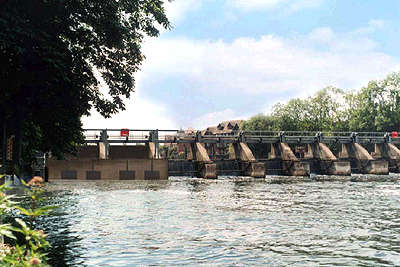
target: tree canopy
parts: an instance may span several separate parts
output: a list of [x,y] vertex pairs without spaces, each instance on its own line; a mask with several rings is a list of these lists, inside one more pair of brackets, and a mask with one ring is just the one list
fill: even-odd
[[347,92],[341,89],[330,87],[325,88],[317,92],[314,96],[304,99],[297,98],[289,100],[286,104],[279,103],[274,106],[271,115],[257,115],[244,122],[242,127],[244,130],[281,131],[352,131],[361,132],[365,131],[374,132],[387,132],[400,130],[400,73],[392,73],[382,80],[369,82],[368,86],[354,92]]
[[[106,118],[124,108],[123,97],[129,97],[134,90],[134,78],[144,58],[141,48],[141,44],[146,36],[157,37],[161,28],[170,29],[170,24],[165,14],[164,0],[35,0],[31,1],[17,0],[0,0],[0,86],[2,94],[0,101],[0,118],[7,126],[7,135],[15,133],[24,136],[26,153],[35,150],[50,151],[61,156],[65,152],[74,151],[76,144],[82,142],[81,116],[90,114],[90,110],[94,108]],[[105,96],[99,91],[100,77],[107,85],[108,91]]]
[[351,129],[355,129],[358,131],[398,131],[400,127],[400,73],[394,73],[387,76],[386,79],[379,81],[373,81],[369,82],[368,86],[361,89],[361,91],[355,94],[349,94],[348,99],[351,108],[349,108],[350,118],[347,126]]

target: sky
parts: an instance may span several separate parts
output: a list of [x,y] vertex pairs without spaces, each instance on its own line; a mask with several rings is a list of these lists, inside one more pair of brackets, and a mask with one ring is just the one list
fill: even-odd
[[298,97],[304,98],[327,86],[333,86],[348,90],[356,90],[366,85],[371,80],[382,79],[391,72],[400,71],[400,0],[377,1],[373,0],[176,0],[166,4],[166,12],[174,27],[169,31],[163,30],[159,37],[146,39],[143,48],[146,59],[139,72],[135,74],[136,88],[130,99],[126,100],[126,110],[106,120],[94,111],[91,117],[82,118],[83,128],[176,129],[196,128],[200,130],[226,120],[247,119],[256,114],[270,113],[274,104]]

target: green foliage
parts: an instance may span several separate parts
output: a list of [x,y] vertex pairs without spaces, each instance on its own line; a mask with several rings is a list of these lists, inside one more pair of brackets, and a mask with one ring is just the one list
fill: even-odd
[[[81,116],[90,114],[92,107],[107,117],[125,108],[122,98],[129,97],[134,90],[134,75],[139,69],[144,57],[141,48],[141,44],[146,36],[154,37],[159,35],[159,28],[171,28],[165,13],[163,0],[59,0],[37,1],[11,0],[1,1],[0,18],[0,84],[2,95],[0,99],[0,124],[5,121],[8,129],[8,137],[12,134],[21,135],[24,142],[24,155],[26,160],[32,160],[32,155],[35,150],[50,151],[61,158],[65,152],[75,152],[77,144],[83,143]],[[108,87],[108,92],[100,92],[100,77]]]
[[282,129],[286,131],[295,131],[301,127],[301,122],[305,122],[304,125],[307,123],[308,117],[308,108],[306,100],[298,99],[292,99],[285,105],[278,103],[273,108],[272,116],[276,119],[277,128]]
[[[48,266],[46,263],[46,250],[50,245],[46,239],[47,235],[43,231],[33,229],[33,222],[36,217],[48,214],[55,207],[47,206],[41,207],[40,204],[42,200],[43,189],[39,186],[42,180],[37,180],[29,184],[25,190],[30,200],[31,208],[27,209],[23,208],[13,201],[14,196],[10,195],[6,195],[7,188],[5,184],[0,186],[0,214],[2,217],[8,213],[19,211],[29,219],[29,225],[23,220],[19,218],[14,218],[17,226],[13,226],[10,224],[0,224],[0,236],[4,242],[4,236],[17,242],[13,246],[8,244],[0,243],[0,264],[3,266]],[[15,233],[17,233],[23,236],[23,240],[17,240]]]
[[388,131],[399,130],[400,122],[400,73],[393,73],[381,81],[370,81],[367,87],[363,87],[359,93],[348,97],[351,102],[352,109],[350,109],[351,117],[349,123],[351,128],[360,131]]
[[324,131],[328,132],[337,131],[370,131],[375,132],[380,131],[385,132],[398,131],[400,126],[400,73],[394,73],[387,76],[384,80],[378,81],[370,81],[367,87],[363,87],[360,91],[352,93],[347,93],[340,89],[332,87],[325,88],[317,92],[315,96],[304,99],[295,98],[285,104],[279,103],[273,107],[273,111],[271,115],[257,115],[251,118],[243,124],[243,130],[262,131]]
[[332,87],[327,87],[317,92],[317,93],[314,97],[310,97],[306,99],[291,99],[286,105],[278,104],[274,106],[272,115],[278,123],[276,128],[287,131],[317,131],[321,130],[326,131],[333,131],[347,126],[343,125],[343,118],[341,110],[342,104],[338,101],[341,101],[345,94],[342,90]]
[[259,130],[268,131],[275,131],[280,130],[276,128],[276,122],[274,116],[259,114],[252,117],[248,120],[243,122],[241,125],[241,129],[245,131],[255,131]]

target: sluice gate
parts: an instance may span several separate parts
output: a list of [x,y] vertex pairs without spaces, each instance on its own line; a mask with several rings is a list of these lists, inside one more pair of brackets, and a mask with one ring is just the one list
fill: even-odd
[[330,175],[348,175],[352,173],[373,174],[387,174],[391,172],[400,172],[400,151],[396,145],[400,143],[400,139],[396,135],[389,133],[350,133],[298,132],[263,132],[237,131],[230,134],[216,134],[212,135],[197,131],[187,132],[175,130],[89,129],[85,131],[86,145],[82,147],[80,153],[64,161],[49,160],[50,178],[67,179],[90,179],[94,177],[98,179],[134,179],[165,179],[169,176],[190,176],[214,179],[222,175],[247,176],[262,178],[268,175],[307,176],[311,173]]

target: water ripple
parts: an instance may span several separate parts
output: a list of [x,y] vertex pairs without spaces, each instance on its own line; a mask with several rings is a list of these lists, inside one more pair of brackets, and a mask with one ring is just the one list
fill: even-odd
[[50,202],[63,205],[53,216],[40,220],[49,235],[53,248],[50,252],[51,262],[54,266],[211,266],[258,266],[263,265],[280,266],[285,265],[308,266],[387,266],[400,265],[400,185],[397,179],[376,179],[372,182],[357,182],[366,178],[358,177],[356,182],[350,178],[346,181],[279,183],[227,177],[221,180],[175,179],[162,182],[149,181],[115,182],[56,182],[48,185]]

